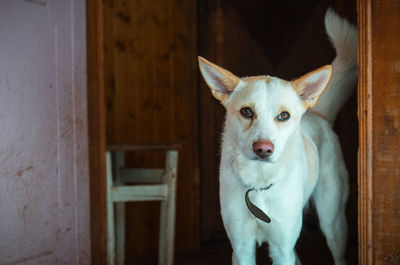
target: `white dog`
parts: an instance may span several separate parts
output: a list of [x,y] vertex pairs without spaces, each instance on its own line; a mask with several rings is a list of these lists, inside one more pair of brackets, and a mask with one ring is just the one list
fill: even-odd
[[346,243],[347,229],[345,214],[345,206],[348,195],[348,175],[343,159],[338,139],[332,129],[332,125],[340,108],[351,94],[357,80],[357,29],[328,9],[325,19],[326,30],[336,50],[337,55],[333,63],[313,71],[293,81],[286,81],[272,76],[260,76],[241,78],[199,56],[200,70],[214,97],[221,101],[227,112],[222,144],[222,153],[220,169],[220,195],[222,219],[233,249],[233,264],[255,264],[255,251],[257,244],[268,242],[272,264],[300,264],[294,249],[302,227],[303,209],[311,197],[314,202],[318,215],[321,229],[325,236],[336,265],[345,264],[344,256]]

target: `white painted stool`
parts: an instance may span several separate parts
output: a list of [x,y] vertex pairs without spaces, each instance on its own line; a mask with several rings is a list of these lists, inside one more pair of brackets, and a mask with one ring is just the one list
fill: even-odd
[[[107,257],[109,265],[123,265],[125,261],[125,202],[142,201],[161,201],[160,232],[158,265],[172,265],[174,260],[174,239],[175,217],[176,186],[177,180],[178,145],[170,144],[163,145],[108,145],[106,154],[107,176]],[[125,168],[125,151],[139,151],[159,150],[166,151],[166,159],[165,168],[161,169]],[[126,183],[132,184],[139,183],[135,185],[125,185]]]

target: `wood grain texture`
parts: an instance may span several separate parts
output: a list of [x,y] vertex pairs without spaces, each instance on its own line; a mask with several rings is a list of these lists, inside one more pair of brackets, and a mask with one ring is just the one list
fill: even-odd
[[107,233],[106,174],[106,167],[105,154],[106,150],[105,131],[104,65],[103,36],[103,7],[102,0],[86,0],[87,10],[87,59],[88,101],[89,150],[90,189],[91,239],[92,265],[105,265],[107,249],[106,240]]
[[372,1],[359,1],[360,44],[359,59],[360,57],[361,80],[359,90],[360,148],[359,164],[360,172],[359,176],[360,188],[360,262],[364,264],[400,264],[400,258],[400,224],[399,220],[400,214],[399,208],[400,196],[399,190],[400,184],[399,174],[400,168],[398,149],[400,142],[400,134],[398,130],[400,119],[399,113],[400,93],[400,44],[400,3],[396,1]]
[[[107,119],[107,144],[114,144],[153,144],[176,143],[180,144],[177,194],[176,243],[177,251],[197,249],[199,234],[199,205],[199,186],[197,132],[197,115],[196,81],[197,75],[195,67],[196,51],[196,2],[171,0],[165,1],[118,1],[106,0],[104,4],[105,52],[105,76]],[[155,252],[157,248],[159,215],[159,203],[127,204],[127,259]],[[164,160],[163,152],[154,150],[149,152],[135,151],[127,153],[127,166],[162,167]]]
[[132,151],[145,151],[152,150],[150,151],[157,150],[176,150],[180,149],[180,145],[178,144],[172,143],[174,144],[142,144],[138,145],[130,144],[110,144],[106,146],[106,149],[109,150]]
[[371,1],[358,1],[359,44],[358,58],[359,62],[359,70],[358,103],[359,133],[359,140],[360,144],[358,158],[359,207],[359,215],[358,219],[359,233],[359,258],[360,264],[364,264],[368,265],[373,264],[373,259],[372,216],[372,203],[373,199],[372,194],[372,162],[373,158],[372,151],[372,78],[371,27]]

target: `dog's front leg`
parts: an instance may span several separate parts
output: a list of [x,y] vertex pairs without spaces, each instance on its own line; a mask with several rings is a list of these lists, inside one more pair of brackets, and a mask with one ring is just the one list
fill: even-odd
[[[255,219],[251,218],[245,205],[244,200],[238,200],[238,196],[228,201],[225,197],[221,197],[222,216],[227,234],[230,240],[233,252],[232,255],[232,265],[255,265],[256,241],[256,235],[257,223]],[[230,209],[234,209],[234,211],[230,211]]]
[[301,264],[298,259],[295,250],[295,245],[300,233],[301,228],[302,224],[302,216],[300,215],[295,222],[294,222],[289,225],[287,223],[278,228],[273,234],[274,240],[268,240],[270,256],[273,262],[273,265],[290,265]]
[[296,254],[294,248],[287,247],[283,247],[283,248],[277,245],[270,245],[270,249],[269,247],[271,259],[273,260],[273,265],[295,265],[296,263]]
[[246,242],[234,242],[232,245],[233,249],[232,258],[232,264],[235,265],[255,265],[256,263],[255,258],[256,244],[255,240],[250,240]]

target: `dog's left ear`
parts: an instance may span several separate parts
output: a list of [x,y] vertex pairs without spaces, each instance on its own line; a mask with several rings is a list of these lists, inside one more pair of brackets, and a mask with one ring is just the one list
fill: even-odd
[[240,82],[240,78],[236,76],[227,70],[226,70],[219,66],[214,64],[199,56],[198,58],[200,70],[214,97],[219,100],[224,104],[224,103],[228,98],[231,93],[238,84]]
[[332,72],[332,65],[326,65],[315,70],[291,82],[292,87],[302,100],[306,108],[310,108],[315,105],[319,97],[322,93],[326,87],[330,79]]

